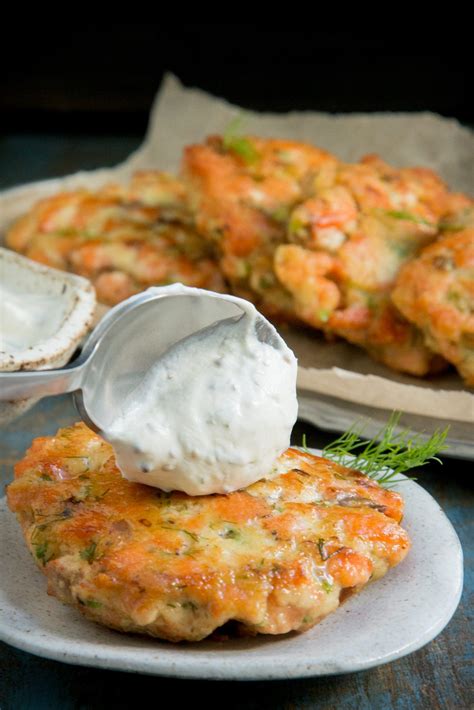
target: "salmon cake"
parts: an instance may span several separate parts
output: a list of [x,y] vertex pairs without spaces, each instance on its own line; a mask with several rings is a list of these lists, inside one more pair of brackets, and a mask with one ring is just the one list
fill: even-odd
[[456,367],[468,386],[474,387],[474,204],[467,200],[464,208],[446,217],[442,225],[442,237],[422,251],[420,255],[402,268],[392,294],[392,300],[401,313],[421,330],[429,347],[439,353]]
[[437,237],[440,221],[449,203],[450,195],[441,180],[431,171],[420,168],[393,169],[375,156],[368,156],[357,164],[339,163],[332,171],[327,170],[315,179],[312,188],[314,194],[294,209],[288,223],[288,244],[279,246],[275,252],[274,265],[277,277],[293,296],[294,310],[304,322],[329,334],[334,334],[366,349],[373,358],[396,370],[419,376],[423,376],[444,369],[446,362],[426,345],[422,333],[397,310],[389,296],[401,267],[417,255],[421,249]]
[[228,622],[234,621],[242,633],[280,634],[308,629],[337,608],[343,600],[402,561],[410,548],[409,537],[400,525],[404,504],[399,494],[385,489],[359,472],[296,449],[288,449],[277,462],[271,478],[231,494],[192,497],[176,492],[169,493],[124,479],[117,468],[112,447],[81,423],[59,431],[56,436],[36,439],[24,459],[15,466],[15,480],[7,488],[9,507],[16,513],[32,556],[48,580],[48,592],[82,612],[87,618],[123,632],[137,632],[173,641],[198,641]]
[[60,193],[40,201],[25,215],[15,222],[7,233],[6,242],[9,247],[32,259],[56,268],[76,273],[90,279],[95,287],[99,302],[109,305],[113,305],[151,286],[180,282],[186,285],[220,291],[224,290],[224,284],[210,247],[195,231],[185,203],[185,192],[181,182],[165,173],[146,171],[134,175],[128,185],[107,185],[95,193],[84,189]]
[[231,286],[233,292],[254,302],[260,310],[268,315],[285,320],[294,320],[291,297],[275,276],[273,265],[273,257],[277,245],[286,241],[286,227],[290,212],[307,195],[307,188],[324,166],[335,164],[336,158],[326,151],[301,142],[231,135],[211,136],[204,143],[189,146],[184,150],[182,164],[182,177],[188,189],[188,198],[191,211],[195,215],[196,227],[203,236],[215,245],[223,274]]
[[449,193],[437,174],[422,168],[393,169],[375,156],[369,156],[356,164],[347,164],[312,146],[300,143],[246,137],[236,139],[211,137],[205,144],[191,146],[185,149],[182,174],[189,190],[192,210],[196,213],[198,229],[217,245],[222,270],[236,292],[251,300],[270,317],[304,324],[363,347],[376,359],[396,370],[422,376],[445,368],[446,362],[426,346],[423,336],[395,307],[390,299],[390,291],[401,266],[436,237],[440,220],[447,208]]

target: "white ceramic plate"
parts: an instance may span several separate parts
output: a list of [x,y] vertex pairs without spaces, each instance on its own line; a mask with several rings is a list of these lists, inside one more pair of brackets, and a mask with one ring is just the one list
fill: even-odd
[[[324,430],[343,433],[354,425],[363,431],[365,438],[375,438],[386,425],[393,411],[389,409],[369,407],[362,402],[357,404],[334,397],[298,390],[298,419],[308,422]],[[410,414],[402,411],[399,420],[399,430],[409,430],[413,436],[419,436],[426,439],[438,428],[442,430],[448,427],[446,442],[448,447],[447,456],[455,458],[474,460],[474,439],[472,435],[473,422],[462,422],[445,419]]]
[[91,623],[73,609],[46,595],[46,580],[35,566],[25,546],[18,523],[7,508],[5,499],[0,501],[0,639],[16,647],[41,656],[74,664],[184,678],[251,680],[294,678],[352,672],[370,668],[399,658],[420,648],[438,635],[452,617],[461,596],[463,575],[461,546],[455,531],[435,500],[421,486],[407,480],[399,486],[406,502],[405,526],[411,536],[413,547],[405,561],[379,581],[369,586],[312,629],[304,633],[277,637],[269,636],[218,642],[205,641],[198,644],[171,644],[144,637],[123,635]]

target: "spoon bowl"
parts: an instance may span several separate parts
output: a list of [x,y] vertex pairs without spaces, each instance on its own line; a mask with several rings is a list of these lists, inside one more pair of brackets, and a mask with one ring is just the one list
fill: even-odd
[[[236,321],[245,316],[245,308],[239,304],[241,299],[198,289],[184,287],[178,284],[168,287],[153,287],[126,300],[109,311],[87,340],[79,357],[67,367],[57,370],[0,373],[0,400],[12,400],[30,396],[40,397],[74,391],[76,405],[83,420],[96,431],[103,431],[114,419],[128,395],[136,388],[152,365],[172,346],[184,338],[222,320],[232,319]],[[272,326],[261,315],[256,322],[257,338],[276,347],[281,347],[282,341]]]

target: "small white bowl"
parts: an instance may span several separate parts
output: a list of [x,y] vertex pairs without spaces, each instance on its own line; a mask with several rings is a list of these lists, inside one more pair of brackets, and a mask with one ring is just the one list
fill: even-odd
[[[44,339],[39,338],[38,342],[20,351],[12,353],[0,351],[0,371],[35,370],[52,369],[65,365],[80,342],[92,325],[96,302],[95,292],[91,284],[87,279],[42,265],[7,249],[0,248],[0,281],[11,290],[31,294],[54,297],[58,302],[60,317],[54,330],[47,328]],[[0,425],[5,424],[29,409],[38,399],[32,398],[9,402],[0,402]],[[0,328],[2,327],[0,314]]]

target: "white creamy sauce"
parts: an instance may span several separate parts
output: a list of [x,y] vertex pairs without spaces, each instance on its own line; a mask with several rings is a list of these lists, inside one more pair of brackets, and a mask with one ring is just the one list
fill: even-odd
[[0,350],[10,354],[15,354],[41,343],[57,332],[65,316],[63,301],[56,296],[52,295],[18,291],[9,285],[0,282]]
[[[230,296],[218,296],[238,304],[242,310],[242,315],[220,321],[189,336],[171,347],[149,370],[140,384],[125,401],[121,412],[104,434],[114,447],[119,468],[127,479],[158,487],[166,491],[181,490],[190,495],[225,493],[245,487],[258,480],[273,475],[276,459],[289,445],[291,431],[297,416],[296,382],[297,360],[270,323],[269,325],[250,303]],[[272,344],[260,341],[257,325],[264,321],[271,335]],[[195,295],[197,289],[188,289]]]

